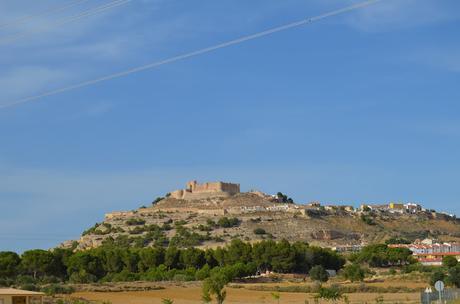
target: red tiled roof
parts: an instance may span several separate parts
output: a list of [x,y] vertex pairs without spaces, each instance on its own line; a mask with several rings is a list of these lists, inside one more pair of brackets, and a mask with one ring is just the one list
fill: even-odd
[[423,256],[427,255],[438,256],[460,256],[460,252],[448,252],[444,253],[440,252],[435,252],[433,253],[414,253],[414,256]]

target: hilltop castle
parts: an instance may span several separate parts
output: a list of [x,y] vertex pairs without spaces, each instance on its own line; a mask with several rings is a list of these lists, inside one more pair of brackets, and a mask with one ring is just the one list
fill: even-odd
[[233,195],[240,193],[240,185],[238,184],[222,182],[209,182],[200,184],[196,180],[186,183],[186,189],[177,190],[170,193],[170,198],[190,200],[195,199],[201,199],[211,197],[225,197]]

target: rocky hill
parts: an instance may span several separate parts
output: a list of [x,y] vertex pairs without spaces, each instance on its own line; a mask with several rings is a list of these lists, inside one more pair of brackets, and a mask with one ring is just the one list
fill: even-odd
[[236,238],[255,242],[262,239],[301,241],[328,247],[344,247],[385,241],[391,238],[403,238],[411,241],[430,237],[445,241],[460,241],[460,221],[454,216],[423,209],[406,210],[398,205],[364,206],[358,209],[347,206],[322,206],[318,204],[301,205],[293,203],[289,198],[281,194],[272,196],[259,192],[238,193],[226,196],[215,192],[204,197],[188,199],[178,199],[171,196],[156,200],[151,206],[132,211],[108,213],[104,221],[85,231],[79,240],[66,242],[60,246],[67,247],[73,246],[78,249],[86,249],[100,246],[105,243],[113,243],[125,246],[165,246],[169,244],[181,247],[195,246],[200,247],[212,247],[219,246]]

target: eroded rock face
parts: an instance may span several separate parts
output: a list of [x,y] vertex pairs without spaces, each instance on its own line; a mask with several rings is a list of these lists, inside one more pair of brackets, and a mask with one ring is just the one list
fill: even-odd
[[316,240],[324,240],[328,241],[336,239],[343,238],[345,235],[342,233],[338,231],[332,230],[326,230],[322,229],[324,230],[319,230],[312,233],[312,238]]
[[344,233],[340,231],[334,230],[322,229],[312,233],[311,236],[313,239],[323,241],[329,241],[341,239],[351,241],[355,240],[356,241],[361,239],[362,237],[363,236],[357,233]]

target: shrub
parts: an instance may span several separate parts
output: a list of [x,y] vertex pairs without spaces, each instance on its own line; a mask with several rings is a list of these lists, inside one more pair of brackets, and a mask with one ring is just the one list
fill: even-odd
[[30,291],[39,291],[39,287],[38,289],[37,285],[30,283],[22,285],[21,285],[20,289]]
[[174,222],[174,225],[177,226],[183,226],[187,224],[187,221],[183,220],[181,220]]
[[328,288],[324,287],[320,287],[318,294],[316,297],[316,298],[334,301],[334,302],[341,299],[342,297],[342,293],[339,287],[334,285]]
[[210,276],[211,269],[210,268],[208,264],[205,265],[205,266],[200,269],[201,270],[196,271],[195,276],[196,280],[200,281],[204,280]]
[[235,217],[231,218],[223,217],[219,219],[217,224],[221,227],[224,228],[229,228],[233,227],[238,226],[240,222],[238,218]]
[[329,280],[329,276],[327,272],[323,266],[319,265],[312,267],[310,271],[309,270],[309,275],[312,280],[322,282],[326,282]]
[[76,290],[72,287],[59,284],[52,284],[42,288],[41,291],[45,293],[45,294],[49,296],[53,296],[57,294],[70,294],[74,292]]
[[122,271],[111,276],[110,281],[115,282],[130,282],[139,280],[139,276],[137,273],[133,273],[125,269],[125,270]]
[[124,223],[129,226],[143,225],[147,222],[145,220],[137,218],[132,218],[128,220]]
[[152,205],[155,205],[159,202],[165,198],[163,197],[157,197],[152,203]]
[[140,226],[137,226],[135,227],[131,230],[128,232],[131,234],[143,234],[141,233],[145,232],[145,228]]
[[343,268],[342,273],[345,279],[352,281],[350,282],[363,281],[365,277],[365,270],[358,264],[352,264],[345,266],[344,269]]
[[392,238],[391,238],[386,241],[385,240],[385,244],[389,245],[390,244],[411,244],[411,241],[407,240],[406,238],[394,237]]
[[257,228],[253,230],[254,234],[259,235],[265,235],[266,233],[266,231],[262,228]]
[[373,218],[367,215],[362,214],[361,216],[361,220],[368,225],[372,225],[370,226],[376,225],[376,224]]
[[80,270],[80,271],[72,273],[72,274],[69,279],[70,282],[73,283],[92,283],[97,281],[97,277],[89,273],[84,270]]

